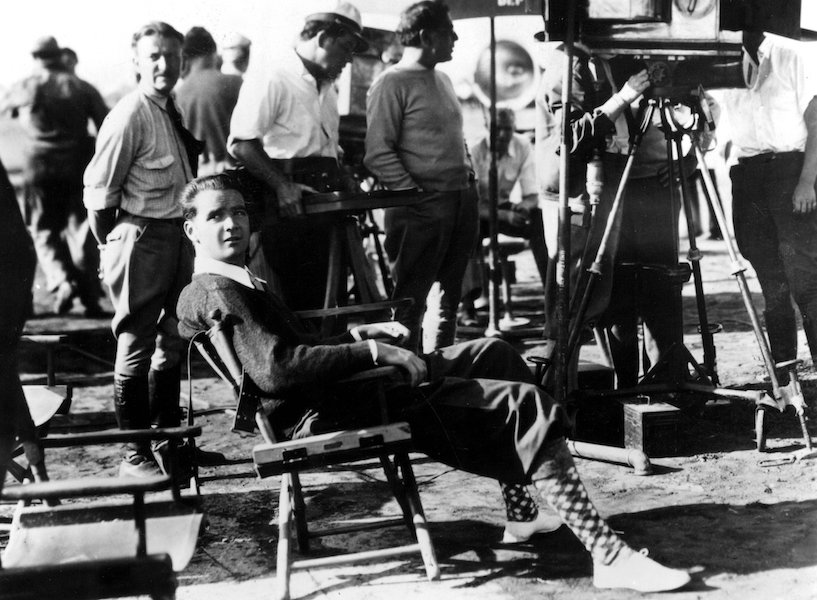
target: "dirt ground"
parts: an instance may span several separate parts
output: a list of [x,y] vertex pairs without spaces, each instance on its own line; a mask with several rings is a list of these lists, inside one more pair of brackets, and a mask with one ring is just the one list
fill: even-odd
[[[682,591],[664,596],[675,598],[805,599],[817,597],[817,459],[767,466],[762,461],[791,458],[804,444],[794,414],[768,413],[769,453],[759,454],[754,445],[754,404],[748,400],[720,400],[687,404],[679,420],[679,451],[673,456],[652,458],[653,475],[638,476],[628,467],[578,458],[578,467],[600,511],[633,547],[649,547],[650,555],[667,564],[692,570],[694,582]],[[441,582],[426,582],[419,559],[393,560],[367,565],[307,571],[293,575],[293,595],[303,598],[396,598],[472,599],[527,598],[625,599],[643,594],[593,589],[590,559],[566,527],[521,545],[501,545],[504,511],[497,483],[453,470],[417,455],[415,469],[442,572]],[[200,361],[193,361],[193,394],[197,420],[205,429],[199,444],[225,453],[233,464],[201,470],[207,524],[190,565],[179,574],[179,599],[268,598],[272,591],[277,534],[274,522],[278,491],[277,480],[256,480],[249,457],[251,448],[260,440],[229,433],[230,416],[221,409],[230,404],[231,394]],[[721,385],[742,390],[764,388],[762,363],[722,242],[702,240],[704,285],[710,319],[724,326],[715,337]],[[396,511],[380,472],[369,464],[305,479],[306,500],[315,522],[326,523],[346,514],[357,519]],[[55,419],[54,430],[65,431],[113,426],[111,365],[65,349],[57,358],[58,379],[75,384],[71,414]],[[71,345],[110,362],[114,354],[107,321],[81,318],[79,307],[64,319],[53,316],[43,290],[36,290],[37,314],[26,327],[29,333],[67,332]],[[514,287],[516,314],[530,319],[533,327],[509,338],[524,355],[537,354],[541,295],[531,257],[526,252],[516,257],[519,283]],[[94,448],[49,454],[48,461],[53,475],[117,474],[119,450]],[[338,548],[371,548],[388,541],[406,539],[403,529],[387,533],[347,536],[315,544],[318,556]],[[686,343],[696,358],[701,359],[693,286],[684,289]],[[25,344],[20,369],[25,382],[41,381],[46,367],[43,349]],[[814,406],[817,402],[817,380],[801,334],[802,380],[812,419],[808,428],[815,434]],[[582,414],[591,429],[609,433],[621,426],[602,409],[597,413],[585,408]],[[591,344],[583,349],[583,357],[598,360],[598,350]],[[757,283],[750,270],[749,277],[757,306],[761,306]],[[1,506],[2,514],[9,516],[13,507]]]

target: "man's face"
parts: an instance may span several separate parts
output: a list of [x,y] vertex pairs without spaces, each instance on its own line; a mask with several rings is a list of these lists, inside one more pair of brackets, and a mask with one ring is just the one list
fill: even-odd
[[458,37],[454,30],[452,21],[448,19],[446,24],[441,27],[427,30],[427,37],[425,43],[431,51],[435,63],[441,63],[451,61],[455,43]]
[[498,119],[496,127],[496,148],[498,155],[503,156],[508,152],[509,145],[514,133],[514,123],[507,119]]
[[245,255],[249,242],[250,231],[248,215],[243,196],[236,190],[203,190],[195,196],[196,214],[194,218],[185,221],[184,228],[187,235],[193,243],[197,254],[237,266],[244,266]]
[[182,61],[182,49],[181,44],[178,40],[158,35],[144,36],[138,41],[135,50],[134,62],[139,76],[139,84],[142,88],[165,96],[169,95],[179,78]]
[[348,32],[336,37],[324,34],[321,44],[323,50],[323,54],[318,63],[324,70],[328,79],[336,79],[341,73],[346,65],[352,60],[355,48],[357,47],[358,41],[355,36]]

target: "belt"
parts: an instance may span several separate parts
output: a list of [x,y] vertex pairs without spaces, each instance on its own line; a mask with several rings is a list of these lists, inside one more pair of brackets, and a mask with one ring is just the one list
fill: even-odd
[[148,223],[165,223],[180,226],[184,221],[184,217],[174,217],[164,218],[148,217],[134,214],[120,209],[119,212],[119,220],[142,221]]
[[747,157],[742,157],[738,158],[738,163],[742,165],[763,163],[767,163],[775,160],[788,158],[803,155],[803,151],[787,151],[785,152],[767,152]]

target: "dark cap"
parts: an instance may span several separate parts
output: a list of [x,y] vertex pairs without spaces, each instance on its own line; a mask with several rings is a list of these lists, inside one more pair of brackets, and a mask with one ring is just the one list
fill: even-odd
[[356,7],[347,2],[339,1],[335,7],[330,11],[312,14],[306,17],[305,22],[318,21],[340,25],[347,29],[357,40],[356,52],[365,52],[369,47],[369,43],[362,35],[363,30],[361,13]]
[[197,26],[193,27],[185,34],[182,48],[184,57],[194,57],[207,56],[216,52],[217,47],[213,37],[205,28]]
[[47,36],[37,39],[31,49],[32,56],[36,58],[43,58],[59,56],[61,52],[61,49],[56,40],[53,36]]

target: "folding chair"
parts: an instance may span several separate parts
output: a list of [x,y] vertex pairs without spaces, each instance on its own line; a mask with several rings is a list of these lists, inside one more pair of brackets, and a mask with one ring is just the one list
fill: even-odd
[[[202,518],[197,496],[192,503],[180,496],[178,470],[173,466],[169,475],[141,478],[101,477],[45,481],[5,487],[0,499],[19,502],[0,570],[0,600],[87,600],[148,594],[153,600],[173,600],[177,586],[176,573],[192,558]],[[40,443],[46,448],[140,441],[171,440],[178,442],[201,433],[201,427],[96,432],[45,437]],[[76,503],[55,505],[61,498],[132,495],[132,504],[102,502]],[[173,501],[145,501],[145,494],[172,490]],[[49,506],[28,506],[37,499],[47,502]],[[175,464],[171,457],[167,464]]]
[[[266,400],[241,366],[232,344],[230,326],[215,312],[211,328],[195,337],[193,343],[216,372],[233,390],[237,403],[234,430],[252,432],[256,424],[266,442],[253,449],[254,464],[259,477],[266,478],[281,475],[279,510],[279,537],[277,554],[276,597],[282,600],[290,599],[289,584],[292,571],[416,553],[420,553],[429,580],[439,579],[439,570],[408,453],[411,449],[411,434],[408,424],[403,422],[382,425],[354,431],[341,431],[295,440],[281,440],[265,410]],[[371,458],[379,458],[394,496],[401,508],[403,516],[355,525],[342,525],[317,531],[309,530],[299,473]],[[308,553],[310,540],[317,537],[388,527],[405,524],[417,542],[407,545],[312,559],[294,560],[291,549],[291,538],[293,529],[301,554]],[[360,373],[343,381],[350,384],[374,383],[382,402],[387,384],[403,380],[398,368],[382,367]],[[385,417],[385,405],[381,404],[381,417]]]

